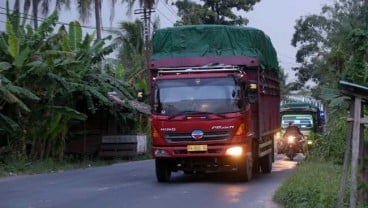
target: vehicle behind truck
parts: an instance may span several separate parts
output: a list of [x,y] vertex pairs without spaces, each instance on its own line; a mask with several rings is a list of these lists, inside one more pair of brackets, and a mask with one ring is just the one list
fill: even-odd
[[263,173],[270,173],[274,159],[274,134],[280,130],[280,92],[279,88],[277,55],[268,36],[258,29],[246,27],[215,25],[195,25],[167,28],[158,30],[154,33],[152,41],[152,55],[149,63],[150,85],[150,102],[152,110],[151,118],[152,138],[152,155],[155,160],[156,177],[159,182],[170,182],[172,172],[181,171],[188,174],[215,172],[228,172],[235,175],[239,180],[246,181],[251,180],[254,174]]
[[[303,134],[306,141],[306,144],[303,150],[307,150],[311,148],[314,142],[316,136],[323,131],[324,117],[320,109],[316,105],[306,102],[288,102],[290,103],[285,103],[281,105],[280,109],[281,121],[281,125],[282,129],[280,135],[284,134],[285,130],[290,122],[291,122],[300,129],[302,134]],[[283,153],[283,148],[285,145],[282,141],[280,136],[277,142],[277,153]]]

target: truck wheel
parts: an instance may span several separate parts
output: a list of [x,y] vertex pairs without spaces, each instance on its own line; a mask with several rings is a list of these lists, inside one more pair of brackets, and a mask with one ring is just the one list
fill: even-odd
[[250,153],[248,153],[245,159],[246,160],[242,160],[238,167],[238,173],[237,171],[238,177],[238,178],[240,181],[244,181],[246,182],[251,180],[253,176],[253,163],[252,154]]
[[169,161],[164,159],[156,159],[155,162],[156,173],[156,177],[158,182],[169,182],[171,177],[171,171],[169,163]]
[[267,155],[261,158],[260,164],[262,172],[265,173],[271,173],[272,167],[272,155],[270,154]]

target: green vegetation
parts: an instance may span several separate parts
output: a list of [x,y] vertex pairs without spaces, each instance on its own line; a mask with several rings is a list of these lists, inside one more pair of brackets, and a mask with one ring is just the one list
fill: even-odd
[[175,2],[178,9],[178,16],[182,18],[178,22],[177,20],[176,25],[184,25],[207,24],[212,24],[235,25],[245,25],[248,23],[248,19],[234,13],[234,10],[247,12],[252,10],[254,5],[261,1],[259,0],[208,0],[201,0],[200,4],[198,1],[185,0],[180,0]]
[[341,166],[333,164],[332,162],[315,160],[314,162],[307,161],[300,164],[300,165],[290,178],[289,177],[276,192],[274,196],[274,200],[279,203],[284,205],[285,208],[319,208],[317,207],[323,208],[336,207],[339,185],[341,174]]
[[[346,142],[346,120],[348,113],[347,97],[341,95],[338,89],[338,80],[346,80],[358,84],[367,86],[368,80],[368,62],[367,55],[368,33],[368,2],[361,0],[339,0],[330,5],[323,6],[321,15],[310,15],[299,19],[296,24],[292,44],[299,49],[295,58],[300,65],[294,69],[297,73],[298,81],[292,84],[292,89],[300,89],[309,79],[314,81],[318,84],[311,89],[313,96],[324,103],[328,121],[325,133],[318,138],[306,162],[301,164],[292,177],[277,191],[275,199],[286,207],[335,207],[337,202],[338,188],[340,184],[339,177],[342,171],[342,166]],[[368,191],[367,184],[358,184],[364,191]],[[365,114],[368,109],[366,105]]]
[[42,160],[30,160],[21,156],[14,158],[10,158],[4,161],[0,161],[0,176],[12,176],[28,174],[53,173],[63,171],[71,169],[86,168],[101,166],[109,165],[117,162],[121,162],[124,160],[111,160],[107,161],[95,160],[82,160],[78,159],[66,158],[62,161],[55,160],[51,158]]
[[121,122],[122,126],[135,128],[133,130],[145,131],[145,117],[135,111],[128,108],[118,108],[108,99],[108,92],[115,91],[121,99],[132,99],[136,88],[128,84],[118,65],[104,58],[114,50],[115,44],[105,44],[111,39],[111,35],[101,39],[95,39],[95,33],[89,34],[83,34],[81,24],[77,21],[72,21],[67,26],[63,25],[57,28],[58,14],[55,12],[44,20],[36,29],[22,23],[20,14],[16,11],[7,10],[6,31],[0,34],[0,161],[14,161],[23,157],[19,162],[27,161],[36,161],[46,159],[63,160],[66,145],[73,135],[69,131],[71,127],[82,124],[87,121],[88,117],[99,111],[103,111]]

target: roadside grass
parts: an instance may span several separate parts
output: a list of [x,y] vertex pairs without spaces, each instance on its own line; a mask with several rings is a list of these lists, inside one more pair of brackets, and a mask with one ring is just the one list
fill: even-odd
[[30,160],[23,158],[16,158],[14,159],[7,159],[0,162],[0,177],[9,176],[23,175],[32,174],[49,173],[60,172],[65,170],[85,168],[95,167],[108,165],[119,162],[122,162],[122,160],[80,160],[72,159],[68,158],[62,161],[52,160],[54,159],[38,160]]
[[[337,207],[338,193],[342,169],[340,165],[333,164],[333,162],[314,160],[310,161],[305,161],[300,164],[291,177],[290,177],[279,187],[274,196],[274,200],[286,208],[330,208]],[[340,206],[341,207],[348,207],[346,205]],[[347,194],[345,198],[347,198]]]
[[147,152],[146,154],[128,158],[113,158],[104,160],[100,159],[79,159],[71,158],[66,158],[62,161],[58,161],[53,159],[37,160],[30,160],[20,157],[14,159],[10,159],[0,160],[0,177],[11,176],[36,174],[61,172],[66,170],[86,168],[96,167],[103,166],[107,166],[112,164],[133,161],[150,159],[150,156]]
[[19,155],[11,158],[9,157],[0,157],[0,177],[10,176],[25,175],[47,173],[61,172],[66,170],[86,168],[105,166],[117,163],[132,161],[144,160],[151,159],[151,154],[150,149],[151,143],[151,139],[147,138],[147,146],[146,153],[141,155],[133,156],[135,157],[117,158],[102,159],[94,158],[83,158],[83,156],[77,157],[70,156],[66,156],[63,161],[53,160],[55,159],[35,160],[30,160],[23,156]]

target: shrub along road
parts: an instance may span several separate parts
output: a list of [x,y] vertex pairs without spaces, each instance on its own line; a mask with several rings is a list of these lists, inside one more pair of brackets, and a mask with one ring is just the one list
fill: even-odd
[[0,207],[4,208],[61,207],[130,207],[173,207],[177,208],[184,207],[250,207],[254,208],[261,207],[278,207],[272,201],[273,194],[277,188],[293,170],[297,162],[289,161],[285,157],[278,156],[278,160],[273,165],[273,170],[271,174],[261,175],[256,176],[252,181],[246,183],[233,181],[231,176],[219,174],[195,175],[185,175],[181,172],[174,173],[172,182],[167,184],[157,183],[155,177],[153,160],[148,160],[116,164],[109,166],[74,170],[50,174],[42,174],[38,175],[6,177],[0,179]]

